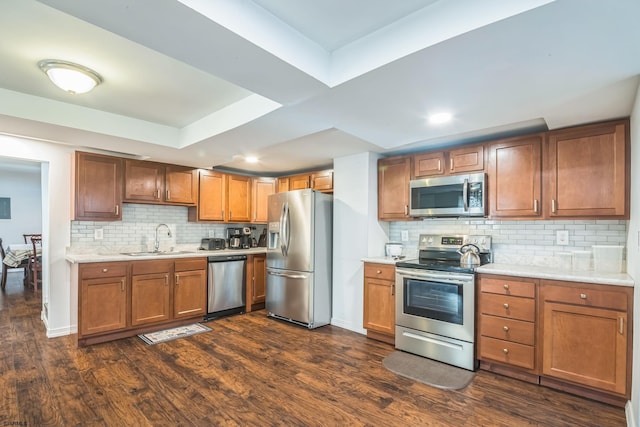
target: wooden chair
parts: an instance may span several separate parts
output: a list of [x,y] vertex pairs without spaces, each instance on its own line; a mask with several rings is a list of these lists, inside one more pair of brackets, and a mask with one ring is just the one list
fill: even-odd
[[41,249],[42,243],[42,239],[41,235],[35,235],[30,238],[33,250],[32,255],[29,260],[29,274],[31,282],[34,288],[34,292],[37,291],[38,283],[42,283],[42,270],[41,255],[37,255],[37,249],[38,245]]
[[27,244],[31,243],[31,238],[33,237],[37,237],[41,238],[41,234],[23,234],[24,243]]

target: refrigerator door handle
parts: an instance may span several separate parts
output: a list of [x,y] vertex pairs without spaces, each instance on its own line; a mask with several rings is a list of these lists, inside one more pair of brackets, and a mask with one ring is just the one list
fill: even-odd
[[285,222],[285,214],[287,206],[286,202],[282,205],[282,209],[280,217],[280,249],[283,256],[286,256],[286,248],[285,241],[286,237]]
[[268,270],[266,274],[281,277],[291,278],[296,279],[306,279],[307,277],[306,275],[298,274],[293,274],[281,273]]
[[285,223],[286,235],[285,240],[286,238],[286,244],[285,248],[286,256],[288,256],[288,254],[290,243],[290,224],[291,220],[290,215],[289,203],[287,201],[286,206]]

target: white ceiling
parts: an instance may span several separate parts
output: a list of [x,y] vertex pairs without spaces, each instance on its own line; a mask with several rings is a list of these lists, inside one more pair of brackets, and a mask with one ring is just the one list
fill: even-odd
[[[518,0],[322,0],[2,0],[0,8],[0,132],[196,167],[222,167],[266,174],[315,168],[331,164],[334,158],[362,152],[399,153],[539,130],[556,128],[631,115],[640,73],[640,3],[636,0]],[[68,60],[88,66],[101,74],[105,82],[88,94],[70,95],[54,87],[37,67],[37,61],[48,58]],[[426,114],[449,109],[455,117],[449,125],[428,126]],[[244,155],[258,155],[257,165],[244,162]]]

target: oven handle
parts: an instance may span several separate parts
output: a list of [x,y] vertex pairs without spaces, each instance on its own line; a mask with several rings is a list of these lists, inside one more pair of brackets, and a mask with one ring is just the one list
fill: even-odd
[[395,272],[403,278],[425,279],[436,280],[444,283],[451,282],[462,282],[464,283],[473,282],[474,278],[474,274],[440,274],[431,272],[427,273],[417,272],[413,270],[406,270],[397,268]]

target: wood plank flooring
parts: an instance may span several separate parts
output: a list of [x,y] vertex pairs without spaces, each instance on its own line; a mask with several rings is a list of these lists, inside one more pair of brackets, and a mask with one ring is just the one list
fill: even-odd
[[394,351],[393,347],[337,327],[327,326],[312,331],[270,318],[262,311],[207,322],[213,331],[149,347],[136,337],[79,349],[73,336],[48,339],[39,318],[41,295],[23,287],[20,274],[10,274],[6,292],[0,295],[0,425],[51,426],[401,426],[626,426],[625,413],[622,409],[479,370],[471,385],[460,391],[443,391],[396,375],[382,367],[382,359]]

